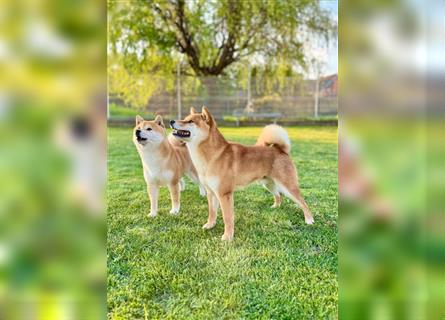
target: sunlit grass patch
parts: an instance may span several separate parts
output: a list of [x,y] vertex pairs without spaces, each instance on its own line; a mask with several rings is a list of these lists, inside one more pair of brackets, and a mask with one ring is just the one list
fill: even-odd
[[[108,313],[110,319],[129,318],[193,318],[197,319],[280,318],[336,318],[337,311],[337,129],[330,127],[287,128],[292,141],[292,157],[298,168],[302,193],[313,212],[316,223],[312,226],[305,225],[302,211],[287,199],[279,209],[270,209],[274,199],[265,189],[255,184],[235,193],[235,240],[229,244],[219,241],[224,229],[220,213],[217,225],[211,232],[200,229],[207,219],[207,200],[199,196],[198,187],[188,180],[186,189],[181,196],[181,213],[177,216],[169,216],[170,202],[167,188],[161,189],[158,218],[148,219],[149,203],[139,157],[131,140],[131,128],[109,128],[108,193]],[[253,144],[262,128],[221,128],[222,132],[230,140]]]

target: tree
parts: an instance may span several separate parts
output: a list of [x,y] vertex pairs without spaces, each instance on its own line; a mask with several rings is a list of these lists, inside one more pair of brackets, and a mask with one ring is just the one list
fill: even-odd
[[327,39],[334,31],[336,27],[326,11],[320,8],[318,0],[281,0],[254,0],[250,1],[222,0],[218,1],[198,0],[193,1],[177,0],[165,0],[155,1],[149,0],[138,2],[109,2],[109,51],[125,55],[128,64],[136,68],[140,65],[152,63],[149,55],[156,49],[156,54],[175,60],[181,55],[185,56],[187,63],[183,72],[201,76],[213,76],[222,74],[232,65],[246,58],[256,58],[264,64],[275,64],[283,60],[290,65],[306,66],[307,54],[303,45],[313,37],[323,37]]
[[170,91],[174,89],[174,80],[170,73],[175,67],[170,60],[166,60],[161,56],[150,54],[151,60],[151,64],[155,66],[162,65],[163,69],[155,67],[151,68],[147,65],[140,65],[136,70],[126,65],[125,60],[123,56],[110,54],[108,58],[108,88],[110,93],[123,100],[126,105],[136,109],[143,110],[154,94],[160,90]]

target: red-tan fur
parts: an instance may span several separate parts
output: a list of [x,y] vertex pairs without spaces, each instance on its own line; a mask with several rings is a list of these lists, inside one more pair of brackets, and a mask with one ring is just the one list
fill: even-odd
[[[177,214],[180,208],[180,192],[184,187],[184,182],[181,178],[186,175],[199,184],[197,172],[193,165],[185,144],[170,136],[167,136],[162,118],[158,115],[154,121],[144,121],[141,116],[136,116],[136,125],[133,132],[133,140],[141,159],[143,166],[144,177],[147,185],[147,190],[150,200],[151,207],[149,216],[153,217],[157,215],[158,203],[159,187],[166,185],[170,191],[172,206],[170,213]],[[149,128],[153,130],[144,132],[148,135],[151,134],[158,140],[154,141],[141,142],[136,139],[136,130],[146,130]],[[201,195],[203,195],[204,189],[200,184]]]
[[[225,228],[222,240],[232,240],[234,235],[234,205],[233,194],[236,187],[247,185],[255,181],[260,181],[275,197],[274,207],[279,206],[281,202],[281,193],[287,196],[302,207],[307,224],[313,224],[313,217],[300,192],[298,184],[297,171],[289,155],[290,147],[289,139],[283,128],[278,126],[272,127],[266,127],[255,146],[249,146],[228,142],[221,134],[214,119],[207,108],[203,107],[202,113],[198,113],[192,108],[190,114],[185,119],[176,121],[171,125],[175,129],[181,129],[193,132],[190,138],[179,138],[186,143],[193,162],[197,170],[200,180],[204,185],[207,192],[209,211],[208,221],[202,228],[209,229],[215,227],[218,207],[221,206]],[[284,132],[285,136],[281,136]]]

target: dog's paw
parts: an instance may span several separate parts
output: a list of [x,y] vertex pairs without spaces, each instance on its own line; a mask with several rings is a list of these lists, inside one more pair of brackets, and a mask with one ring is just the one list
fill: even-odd
[[179,208],[173,208],[170,210],[170,214],[175,215],[179,214]]
[[309,217],[311,218],[305,218],[305,220],[306,224],[310,225],[314,224],[314,220],[313,217]]
[[199,194],[201,195],[199,196],[205,197],[206,196],[206,192],[205,189],[200,189]]
[[233,240],[233,235],[223,234],[223,236],[221,238],[222,241],[228,241],[228,242]]
[[276,208],[280,207],[280,204],[275,204],[275,203],[270,207],[272,208]]
[[203,229],[208,230],[209,230],[215,227],[216,223],[217,222],[210,223],[208,222],[202,226]]
[[150,212],[148,215],[149,218],[153,218],[157,216],[157,212]]

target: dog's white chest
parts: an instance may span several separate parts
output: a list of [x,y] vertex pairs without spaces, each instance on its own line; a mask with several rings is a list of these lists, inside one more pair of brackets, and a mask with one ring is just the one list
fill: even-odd
[[171,181],[173,177],[173,171],[169,170],[163,170],[163,171],[159,173],[158,178],[160,182],[166,183]]
[[187,144],[187,145],[191,159],[200,177],[200,180],[204,178],[206,172],[207,166],[205,160],[199,154],[196,146],[189,144]]
[[216,193],[219,189],[220,181],[220,177],[213,175],[208,175],[207,168],[208,167],[207,162],[198,152],[196,146],[192,144],[188,144],[189,152],[193,163],[197,171],[200,181],[214,192]]
[[201,175],[205,174],[206,170],[206,166],[207,167],[205,162],[201,157],[197,155],[193,155],[191,154],[192,161],[196,169],[200,175]]
[[144,172],[146,176],[146,179],[151,182],[157,182],[165,184],[171,181],[173,177],[173,171],[159,168],[151,168],[146,166],[144,169]]
[[219,189],[220,182],[220,178],[217,176],[209,176],[202,179],[204,180],[204,184],[210,188],[213,192],[217,193]]

